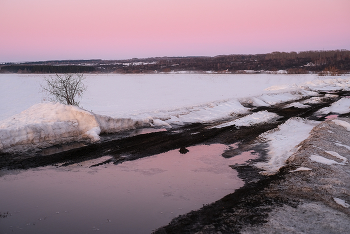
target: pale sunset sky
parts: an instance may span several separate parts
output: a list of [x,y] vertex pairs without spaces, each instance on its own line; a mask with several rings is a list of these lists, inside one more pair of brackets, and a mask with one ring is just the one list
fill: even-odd
[[315,50],[350,49],[350,0],[0,0],[0,62],[13,62],[80,59],[122,59],[170,56],[213,56],[223,54],[250,54],[267,53],[275,51],[296,51]]

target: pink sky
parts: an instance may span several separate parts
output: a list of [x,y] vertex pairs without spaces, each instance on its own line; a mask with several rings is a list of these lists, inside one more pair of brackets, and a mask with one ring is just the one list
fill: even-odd
[[162,56],[213,56],[221,54],[253,54],[277,51],[300,51],[311,50],[350,49],[350,0],[0,0],[0,62],[9,62],[72,59],[123,59]]

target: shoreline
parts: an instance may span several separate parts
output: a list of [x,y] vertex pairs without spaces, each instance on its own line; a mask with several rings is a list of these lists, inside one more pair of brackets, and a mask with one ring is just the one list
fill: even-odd
[[[266,176],[259,174],[259,170],[252,165],[259,161],[263,161],[264,155],[257,160],[253,160],[243,165],[233,166],[239,173],[239,177],[245,181],[245,186],[219,200],[200,209],[178,217],[167,225],[156,230],[154,234],[175,233],[287,233],[348,233],[350,226],[350,187],[347,183],[350,179],[349,172],[350,148],[333,144],[341,141],[344,145],[350,145],[349,133],[344,127],[337,125],[330,119],[315,126],[310,136],[299,145],[299,150],[288,159],[287,163],[277,174]],[[322,154],[329,159],[333,158],[338,164],[328,165],[312,161],[309,156],[313,153]],[[337,152],[346,158],[347,163],[342,164],[340,160],[333,157],[328,152]],[[292,171],[301,167],[311,169],[309,170]],[[340,120],[350,123],[350,118],[340,118]],[[326,153],[322,153],[320,147],[325,147]],[[328,131],[333,131],[331,136]]]

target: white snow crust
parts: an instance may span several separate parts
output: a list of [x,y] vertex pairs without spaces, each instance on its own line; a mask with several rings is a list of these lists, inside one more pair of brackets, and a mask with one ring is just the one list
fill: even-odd
[[341,164],[344,165],[348,162],[348,159],[347,158],[342,156],[338,153],[333,151],[324,151],[327,153],[343,161]]
[[231,101],[220,103],[216,105],[214,104],[199,108],[190,108],[189,112],[182,114],[174,115],[169,119],[165,121],[170,124],[182,125],[186,123],[191,123],[200,122],[202,123],[207,122],[211,122],[232,116],[240,114],[244,114],[248,113],[249,109],[244,107],[238,100],[231,100]]
[[149,120],[115,119],[108,117],[94,114],[74,106],[70,106],[57,103],[39,103],[20,113],[0,122],[0,151],[6,151],[29,150],[73,141],[86,140],[93,142],[98,141],[101,132],[107,133],[130,129],[140,126],[149,126]]
[[335,145],[343,147],[349,150],[350,150],[350,146],[342,144],[338,142],[336,142]]
[[311,106],[303,104],[299,102],[294,102],[290,104],[285,106],[284,108],[289,108],[293,107],[302,109],[303,108],[308,108]]
[[35,105],[28,109],[20,113],[0,122],[0,150],[5,150],[15,146],[19,147],[34,146],[47,146],[53,144],[62,143],[87,138],[93,141],[99,140],[100,129],[94,115],[77,107],[51,103],[41,103]]
[[266,123],[277,119],[281,117],[277,115],[277,114],[266,111],[260,111],[237,119],[229,122],[227,122],[213,127],[216,128],[221,128],[234,125],[238,127],[243,126],[249,126],[264,123]]
[[311,171],[312,169],[305,167],[300,167],[296,169],[289,172],[305,171]]
[[345,208],[349,208],[350,206],[347,202],[346,204],[346,201],[342,199],[334,197],[335,198],[333,198],[336,203],[344,207]]
[[347,122],[342,120],[336,119],[331,120],[337,125],[344,127],[347,131],[350,131],[350,123]]
[[267,174],[269,175],[277,173],[280,168],[285,165],[286,160],[297,150],[297,145],[298,145],[307,138],[308,138],[311,131],[318,123],[314,121],[305,120],[300,118],[291,118],[283,124],[276,129],[263,133],[260,137],[265,140],[269,143],[268,162],[261,162],[254,164],[259,168],[265,170],[262,174]]
[[331,106],[320,109],[317,113],[322,114],[335,113],[342,114],[349,113],[350,111],[350,98],[342,98],[336,102],[332,103],[332,105]]
[[336,164],[341,164],[339,163],[334,160],[325,158],[325,157],[318,155],[312,155],[311,154],[310,159],[313,161],[323,164],[329,165]]
[[350,80],[349,78],[343,79],[345,78],[335,78],[331,79],[327,78],[328,79],[319,79],[310,81],[305,83],[305,87],[306,86],[311,90],[329,91],[344,90],[349,90],[350,86]]

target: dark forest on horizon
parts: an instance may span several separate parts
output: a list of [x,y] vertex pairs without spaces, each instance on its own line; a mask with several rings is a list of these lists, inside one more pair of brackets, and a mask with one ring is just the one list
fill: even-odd
[[46,73],[119,73],[123,74],[134,73],[140,73],[179,72],[183,71],[196,72],[236,73],[262,73],[267,72],[272,73],[280,70],[284,70],[289,74],[300,74],[315,73],[327,75],[337,75],[350,72],[350,50],[328,50],[326,51],[281,52],[275,52],[264,54],[254,54],[220,55],[212,57],[200,56],[178,57],[168,57],[136,58],[125,60],[63,60],[15,63],[8,63],[0,65],[0,73]]

